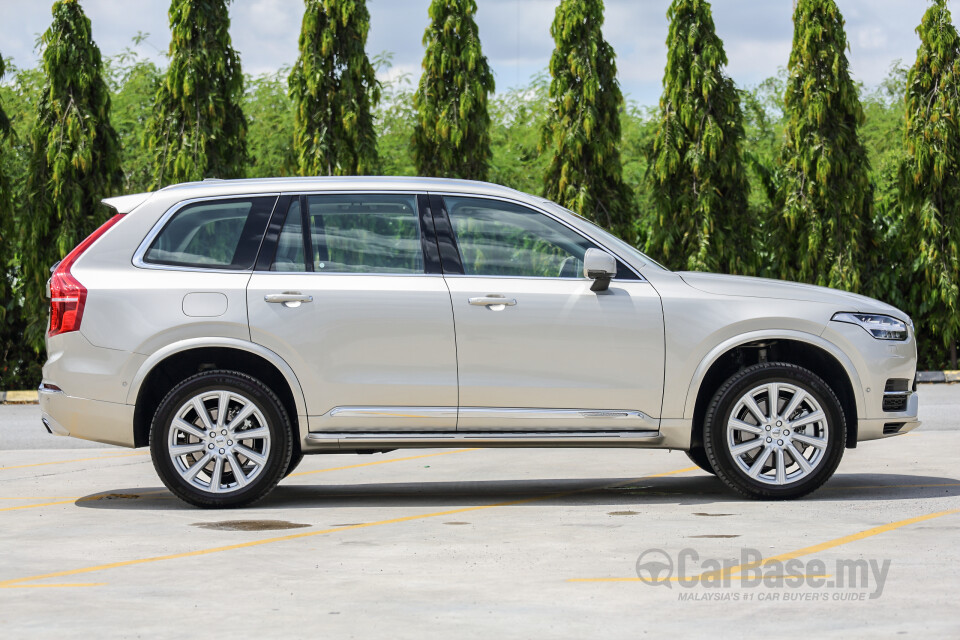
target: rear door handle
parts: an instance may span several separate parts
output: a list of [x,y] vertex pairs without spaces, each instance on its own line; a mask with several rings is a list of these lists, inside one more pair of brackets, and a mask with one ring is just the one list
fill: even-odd
[[493,295],[478,297],[472,297],[468,299],[468,304],[476,306],[513,306],[517,304],[516,299],[508,299],[503,296],[494,294]]
[[314,298],[310,295],[302,294],[298,292],[285,292],[281,293],[268,294],[263,297],[266,303],[281,303],[288,307],[296,307],[305,302],[312,302]]

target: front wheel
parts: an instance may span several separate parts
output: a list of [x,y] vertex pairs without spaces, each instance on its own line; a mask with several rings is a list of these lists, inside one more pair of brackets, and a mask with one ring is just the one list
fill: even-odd
[[155,469],[167,488],[185,502],[204,508],[227,508],[248,505],[261,498],[274,488],[289,467],[292,451],[291,423],[282,403],[273,391],[259,380],[238,372],[216,370],[198,373],[175,386],[162,401],[154,416],[150,433],[150,448]]
[[708,407],[704,427],[704,447],[711,466],[723,482],[740,493],[752,498],[775,499],[793,499],[807,494],[818,488],[832,476],[842,458],[846,437],[845,417],[837,396],[821,378],[807,369],[788,363],[762,363],[742,370],[727,380],[715,394]]
[[684,452],[688,458],[702,470],[713,475],[717,475],[710,463],[705,450],[702,446],[696,446]]

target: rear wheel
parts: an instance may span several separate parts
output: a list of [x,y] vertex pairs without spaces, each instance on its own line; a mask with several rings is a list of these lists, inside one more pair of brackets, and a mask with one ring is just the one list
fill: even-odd
[[155,469],[167,488],[184,501],[197,506],[209,508],[227,508],[248,505],[261,498],[273,489],[288,469],[292,452],[291,426],[287,413],[278,397],[263,382],[239,372],[218,370],[198,373],[176,385],[163,400],[155,413],[150,433],[150,448]]
[[747,368],[730,377],[714,395],[707,410],[704,428],[704,448],[711,466],[722,481],[735,490],[751,498],[788,499],[800,497],[817,489],[832,476],[842,457],[846,439],[845,418],[838,397],[823,380],[807,369],[788,363],[762,363]]

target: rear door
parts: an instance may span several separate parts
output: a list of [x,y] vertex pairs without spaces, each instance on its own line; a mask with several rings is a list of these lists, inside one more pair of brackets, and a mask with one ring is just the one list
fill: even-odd
[[247,291],[251,340],[278,353],[293,367],[305,393],[311,431],[442,431],[455,429],[457,402],[456,350],[450,296],[442,276],[432,220],[426,197],[413,194],[329,194],[283,195]]
[[439,237],[452,234],[452,243],[444,257],[445,277],[451,293],[455,320],[460,389],[458,431],[517,430],[547,431],[658,430],[663,391],[664,335],[660,297],[650,284],[620,262],[617,275],[607,291],[591,292],[591,281],[583,276],[583,253],[597,245],[557,219],[515,202],[468,196],[446,196],[435,207]]

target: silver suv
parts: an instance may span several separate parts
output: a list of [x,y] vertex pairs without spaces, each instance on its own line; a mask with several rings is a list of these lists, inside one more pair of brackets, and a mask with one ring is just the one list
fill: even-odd
[[297,466],[304,454],[385,452],[400,448],[457,447],[605,447],[678,449],[737,492],[757,498],[795,498],[818,488],[834,473],[846,446],[905,433],[918,425],[915,389],[916,345],[909,316],[877,300],[825,288],[761,279],[668,271],[624,242],[553,202],[498,186],[465,181],[395,178],[305,178],[191,183],[104,201],[116,214],[57,265],[50,281],[51,316],[40,396],[43,424],[53,433],[130,447],[150,447],[155,468],[168,489],[185,501],[203,507],[240,507],[261,498]]

